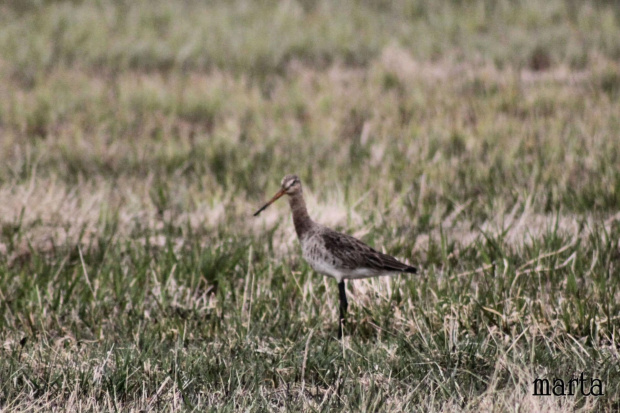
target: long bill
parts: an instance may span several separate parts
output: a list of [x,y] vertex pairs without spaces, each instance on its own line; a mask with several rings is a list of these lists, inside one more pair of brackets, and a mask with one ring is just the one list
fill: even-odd
[[253,216],[257,216],[270,205],[285,194],[286,193],[284,189],[282,189],[276,193],[272,198],[270,201],[269,201],[257,211],[253,214]]

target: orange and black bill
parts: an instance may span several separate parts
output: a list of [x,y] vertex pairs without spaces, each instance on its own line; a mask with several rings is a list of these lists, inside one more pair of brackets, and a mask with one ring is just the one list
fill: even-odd
[[282,189],[276,193],[272,198],[270,201],[269,201],[257,211],[252,215],[257,216],[270,205],[285,194],[286,193],[284,189]]

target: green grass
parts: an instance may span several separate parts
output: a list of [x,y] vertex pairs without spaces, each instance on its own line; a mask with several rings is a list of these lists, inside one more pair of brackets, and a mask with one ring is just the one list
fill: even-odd
[[[0,321],[0,407],[3,411],[262,410],[431,411],[617,411],[620,407],[619,329],[620,325],[620,145],[620,17],[613,2],[479,2],[376,1],[204,2],[105,2],[13,1],[0,6]],[[286,172],[300,175],[313,219],[352,234],[420,268],[419,275],[349,282],[350,310],[345,341],[336,341],[338,304],[336,283],[314,273],[301,257],[286,203],[277,203],[256,219],[250,215],[275,191]],[[569,377],[583,371],[604,381],[603,397],[532,397],[534,377]]]

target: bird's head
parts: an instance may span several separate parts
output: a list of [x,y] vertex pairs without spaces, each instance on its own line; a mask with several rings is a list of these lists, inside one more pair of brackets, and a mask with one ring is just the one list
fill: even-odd
[[300,179],[295,175],[286,175],[282,180],[280,190],[262,207],[253,215],[256,216],[274,202],[285,194],[291,196],[302,192],[302,187]]
[[286,175],[281,182],[281,190],[288,195],[294,195],[302,191],[301,182],[297,175]]

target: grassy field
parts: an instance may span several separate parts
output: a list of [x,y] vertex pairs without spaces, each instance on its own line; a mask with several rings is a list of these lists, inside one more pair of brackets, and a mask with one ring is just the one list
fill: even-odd
[[[300,411],[585,411],[620,411],[620,10],[615,1],[342,1],[75,1],[13,0],[0,3],[0,411]],[[251,214],[274,192],[287,172],[300,175],[312,217],[419,267],[419,275],[349,282],[349,320],[344,341],[337,340],[338,290],[335,282],[314,273],[302,259],[286,202],[280,201],[255,219]],[[569,378],[582,372],[603,382],[604,396],[532,396],[534,378]]]

